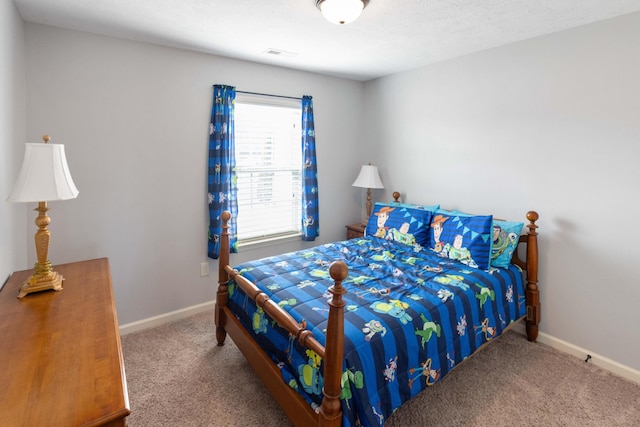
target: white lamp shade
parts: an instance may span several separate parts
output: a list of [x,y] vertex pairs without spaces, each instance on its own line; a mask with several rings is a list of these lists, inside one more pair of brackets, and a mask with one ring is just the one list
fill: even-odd
[[70,174],[65,155],[64,145],[45,143],[27,143],[22,167],[12,192],[7,200],[11,202],[38,202],[73,199],[79,194]]
[[355,181],[352,185],[355,187],[366,188],[379,189],[383,189],[384,186],[380,178],[377,166],[369,165],[363,165],[359,174]]
[[323,15],[329,22],[336,24],[346,24],[355,21],[360,15],[364,7],[364,2],[361,0],[324,0],[319,5]]

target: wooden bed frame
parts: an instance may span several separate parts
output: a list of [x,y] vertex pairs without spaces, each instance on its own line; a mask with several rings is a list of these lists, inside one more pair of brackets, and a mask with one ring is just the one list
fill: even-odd
[[[297,322],[284,310],[253,284],[242,276],[229,265],[229,243],[228,222],[231,217],[230,212],[224,212],[221,217],[223,221],[219,262],[219,284],[215,308],[216,337],[218,345],[223,346],[227,333],[244,355],[251,366],[295,426],[326,426],[337,427],[342,425],[342,416],[340,399],[344,338],[344,302],[342,298],[346,291],[342,284],[348,273],[348,269],[344,262],[336,261],[332,263],[329,270],[334,283],[329,289],[331,297],[326,337],[326,346],[322,346],[306,328],[306,324]],[[229,297],[228,286],[230,278],[273,319],[303,345],[317,353],[324,360],[324,383],[322,404],[317,412],[295,391],[288,386],[282,379],[280,371],[270,358],[257,344],[227,306]],[[529,341],[536,341],[540,319],[540,309],[538,285],[538,260],[537,227],[535,223],[539,217],[535,211],[529,211],[526,216],[529,221],[527,234],[520,236],[519,246],[526,245],[526,255],[523,261],[515,250],[512,262],[526,271],[526,332]]]

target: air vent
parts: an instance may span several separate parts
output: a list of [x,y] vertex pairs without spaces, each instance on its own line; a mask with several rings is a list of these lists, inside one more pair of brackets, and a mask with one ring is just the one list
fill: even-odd
[[271,55],[283,57],[290,58],[296,57],[298,55],[295,53],[289,52],[277,49],[271,48],[270,48],[263,52]]

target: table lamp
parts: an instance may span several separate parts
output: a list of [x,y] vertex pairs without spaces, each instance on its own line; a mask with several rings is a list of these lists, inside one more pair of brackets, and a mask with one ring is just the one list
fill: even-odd
[[76,198],[79,193],[70,175],[65,155],[64,145],[58,144],[47,144],[52,138],[48,135],[43,135],[44,143],[27,143],[22,167],[12,192],[7,200],[11,202],[38,202],[38,207],[35,209],[38,213],[35,223],[39,228],[35,235],[35,241],[37,261],[34,267],[34,274],[27,279],[20,288],[18,299],[30,293],[51,289],[58,291],[62,290],[63,277],[52,269],[48,256],[50,233],[47,228],[50,223],[50,219],[46,212],[48,211],[47,202]]
[[371,196],[371,189],[383,189],[384,187],[379,175],[377,167],[370,164],[366,165],[363,165],[358,176],[353,184],[354,187],[367,188],[366,215],[366,219],[362,222],[362,226],[366,226],[368,219],[371,214],[372,207]]

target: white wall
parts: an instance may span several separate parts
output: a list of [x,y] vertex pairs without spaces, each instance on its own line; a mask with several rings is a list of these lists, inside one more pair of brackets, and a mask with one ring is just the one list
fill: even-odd
[[640,298],[640,266],[637,247],[640,237],[636,216],[640,209],[640,166],[640,48],[640,12],[603,22],[482,52],[366,83],[365,88],[365,117],[367,139],[389,189],[401,189],[407,201],[434,203],[475,213],[490,213],[503,218],[524,220],[524,214],[531,209],[539,211],[540,275],[542,314],[541,331],[640,370],[640,331],[636,320]]
[[[358,190],[350,187],[361,165],[353,141],[358,141],[362,120],[363,83],[196,53],[27,23],[27,140],[36,142],[46,133],[51,134],[54,142],[65,144],[70,170],[80,193],[78,199],[50,204],[52,240],[50,250],[51,261],[56,264],[100,257],[110,258],[119,322],[123,324],[213,300],[217,286],[217,263],[211,262],[211,276],[200,278],[200,263],[206,260],[208,215],[206,182],[209,122],[212,100],[212,85],[218,83],[234,85],[240,90],[292,96],[312,95],[314,100],[319,176],[321,235],[318,244],[346,237],[345,218],[352,222],[359,220]],[[244,252],[233,257],[232,262],[311,246],[303,242]],[[35,259],[34,248],[29,255]]]
[[25,134],[25,41],[23,21],[12,1],[2,1],[0,5],[0,288],[9,276],[16,268],[24,269],[27,257],[26,206],[21,204],[9,204],[6,200],[11,191],[20,167],[24,150]]
[[[320,173],[321,243],[344,237],[344,223],[360,219],[362,191],[350,187],[361,163],[379,164],[386,190],[373,192],[376,200],[389,198],[392,190],[401,190],[405,199],[516,219],[532,208],[540,212],[540,283],[543,315],[541,331],[640,370],[640,333],[633,322],[640,296],[634,247],[639,235],[634,216],[640,206],[637,192],[640,176],[635,160],[640,153],[640,49],[640,13],[494,49],[370,82],[366,84],[26,23],[27,115],[24,133],[22,24],[11,5],[1,10],[0,91],[0,191],[7,195],[22,158],[22,140],[38,141],[45,132],[67,146],[68,161],[81,196],[75,200],[52,204],[52,241],[50,255],[54,264],[104,256],[110,257],[120,323],[128,323],[214,299],[216,275],[199,278],[199,263],[206,260],[205,160],[212,83],[232,84],[243,90],[297,96],[314,95]],[[35,257],[27,224],[33,224],[32,210],[0,205],[0,279],[15,269],[29,268]],[[234,262],[295,249],[310,244],[288,244],[234,255]]]

